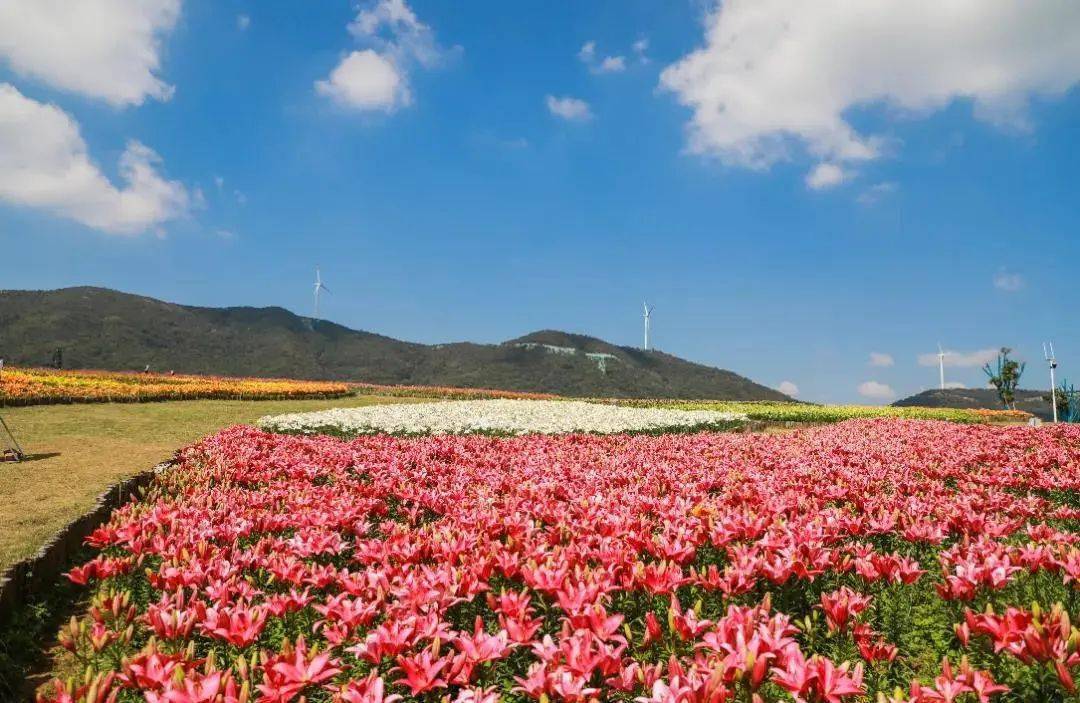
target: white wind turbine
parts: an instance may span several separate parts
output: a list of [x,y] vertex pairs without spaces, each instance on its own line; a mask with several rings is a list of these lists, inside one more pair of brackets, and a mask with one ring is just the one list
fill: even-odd
[[1055,371],[1057,363],[1052,343],[1051,341],[1048,349],[1047,343],[1043,343],[1044,357],[1049,366],[1051,385],[1051,400],[1054,424],[1058,422],[1058,416],[1056,398],[1056,390]]
[[939,359],[939,367],[940,389],[945,390],[944,361],[945,353],[940,342],[938,343],[939,351],[938,357]]
[[649,351],[650,325],[651,315],[654,308],[650,308],[647,303],[643,301],[644,316],[644,350]]
[[329,289],[322,283],[320,270],[318,266],[316,268],[316,275],[314,285],[314,302],[313,323],[318,319],[319,311],[319,305],[320,293],[323,291],[330,293]]

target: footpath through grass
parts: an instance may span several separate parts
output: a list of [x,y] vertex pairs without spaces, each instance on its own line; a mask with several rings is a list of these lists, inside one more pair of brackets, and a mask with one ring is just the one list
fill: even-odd
[[263,415],[410,401],[410,399],[379,396],[354,396],[322,400],[243,401],[215,400],[176,401],[134,404],[51,405],[0,409],[1,413],[32,460],[20,463],[0,463],[0,571],[32,553],[70,521],[89,510],[100,493],[111,484],[149,468],[172,457],[175,451],[221,428],[237,424],[250,424]]

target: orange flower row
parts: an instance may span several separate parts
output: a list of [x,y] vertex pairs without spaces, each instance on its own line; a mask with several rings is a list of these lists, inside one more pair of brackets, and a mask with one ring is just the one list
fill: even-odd
[[9,367],[0,372],[0,406],[92,402],[137,402],[191,399],[233,399],[256,400],[342,397],[351,393],[349,383],[330,382],[169,374],[63,370]]

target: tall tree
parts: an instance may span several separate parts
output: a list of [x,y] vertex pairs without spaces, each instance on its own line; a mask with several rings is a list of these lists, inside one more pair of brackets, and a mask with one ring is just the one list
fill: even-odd
[[999,398],[1006,409],[1015,409],[1015,391],[1018,387],[1020,378],[1026,366],[1026,362],[1019,362],[1009,358],[1009,354],[1013,351],[1009,348],[1003,346],[997,356],[997,366],[996,370],[988,363],[984,365],[983,370],[989,378],[990,384],[996,388]]

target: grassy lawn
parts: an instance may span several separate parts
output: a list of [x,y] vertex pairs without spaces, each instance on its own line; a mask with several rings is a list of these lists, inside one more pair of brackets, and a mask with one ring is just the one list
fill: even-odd
[[359,396],[326,400],[246,401],[208,400],[121,404],[52,405],[0,409],[1,413],[32,461],[0,464],[0,571],[31,554],[68,522],[89,509],[96,497],[109,485],[170,458],[176,450],[221,428],[236,424],[248,424],[267,414],[409,401],[410,399],[375,396]]

